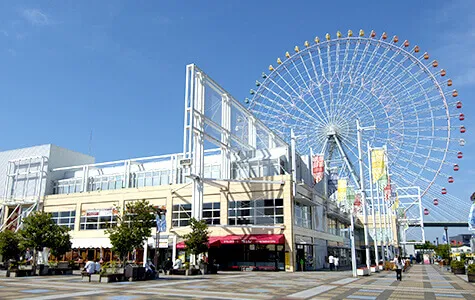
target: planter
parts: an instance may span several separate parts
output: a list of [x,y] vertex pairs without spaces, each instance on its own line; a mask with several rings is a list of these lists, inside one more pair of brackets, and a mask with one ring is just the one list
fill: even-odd
[[379,266],[378,268],[375,266],[371,266],[370,269],[372,273],[379,272]]
[[379,271],[382,271],[384,269],[383,265],[379,265],[378,267]]
[[475,273],[467,273],[467,276],[468,282],[475,282]]
[[145,280],[145,278],[146,272],[145,267],[139,266],[130,266],[130,265],[125,267],[125,272],[124,274],[126,278],[130,281]]
[[456,275],[465,274],[465,268],[461,269],[463,268],[459,268],[455,269],[452,269],[453,273]]
[[10,275],[10,271],[8,270],[0,270],[0,277],[9,277]]
[[357,275],[360,276],[369,276],[370,274],[370,270],[366,268],[362,269],[357,269]]
[[90,277],[90,282],[100,282],[101,280],[101,275],[99,274],[91,274]]

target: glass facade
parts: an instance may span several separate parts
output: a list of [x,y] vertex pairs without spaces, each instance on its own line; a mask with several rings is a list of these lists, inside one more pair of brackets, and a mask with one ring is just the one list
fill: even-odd
[[236,201],[230,201],[228,209],[228,225],[266,225],[283,224],[283,199],[266,199],[264,200]]
[[72,211],[52,212],[51,215],[52,215],[52,219],[55,223],[59,225],[68,227],[69,229],[74,230],[75,222],[76,211]]
[[190,204],[176,204],[178,205],[173,205],[172,218],[172,226],[175,227],[188,226],[191,215],[192,205]]
[[117,219],[116,215],[89,215],[85,216],[81,216],[80,223],[80,229],[83,230],[89,230],[106,229],[110,227],[115,226],[117,223]]
[[214,202],[210,203],[204,203],[203,206],[203,212],[202,214],[203,220],[206,220],[207,224],[214,225],[219,225],[220,223],[220,202]]
[[294,205],[294,224],[298,226],[311,229],[312,228],[311,207],[306,205],[301,204],[297,202]]

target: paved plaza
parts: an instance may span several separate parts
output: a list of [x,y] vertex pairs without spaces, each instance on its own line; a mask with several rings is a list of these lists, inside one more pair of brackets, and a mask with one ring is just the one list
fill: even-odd
[[470,299],[475,300],[475,285],[465,281],[463,276],[457,276],[442,270],[437,266],[425,265],[415,265],[407,272],[403,274],[403,282],[395,281],[395,273],[388,271],[362,278],[352,278],[350,272],[312,272],[290,273],[281,272],[271,273],[250,272],[246,273],[223,273],[218,275],[196,276],[191,277],[171,276],[163,277],[155,281],[110,283],[90,283],[82,282],[80,276],[61,276],[18,278],[0,278],[0,299],[100,299],[121,300],[144,299],[307,299]]

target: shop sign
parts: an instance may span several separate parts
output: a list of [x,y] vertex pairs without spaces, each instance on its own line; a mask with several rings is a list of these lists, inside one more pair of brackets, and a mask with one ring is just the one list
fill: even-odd
[[118,214],[118,210],[115,208],[110,208],[106,209],[93,209],[82,211],[82,216],[88,216],[86,217],[97,216],[101,217],[104,216],[111,216],[116,215]]

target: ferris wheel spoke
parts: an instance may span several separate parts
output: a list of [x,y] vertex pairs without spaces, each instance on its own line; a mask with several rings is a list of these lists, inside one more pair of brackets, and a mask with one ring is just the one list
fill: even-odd
[[[306,102],[303,96],[301,97],[301,101],[305,102],[308,108],[309,107],[314,113],[314,114],[318,116],[323,115],[323,112],[320,106],[314,96],[313,91],[313,87],[310,87],[304,79],[300,71],[293,61],[292,62],[294,68],[298,74],[307,91],[307,95],[311,95],[310,96],[313,100],[313,102],[319,110],[320,114],[319,114],[312,109],[314,108],[311,108],[310,104],[306,103]],[[308,70],[302,57],[300,57],[303,66],[309,79],[311,84],[312,84],[313,81],[311,76]],[[285,68],[288,74],[290,75],[290,71],[286,68]]]
[[[301,102],[304,103],[307,108],[312,112],[314,116],[313,118],[317,117],[321,122],[324,122],[323,118],[318,114],[315,111],[303,98],[301,94],[294,89],[289,83],[281,74],[277,72],[278,75],[281,79],[292,91],[296,96],[296,99]],[[291,77],[293,82],[295,83],[297,87],[301,86],[296,82],[295,78],[291,74],[289,70],[284,66],[284,68],[289,76]],[[289,97],[293,97],[283,89],[282,89]],[[295,105],[297,104],[293,103],[290,105],[297,106]],[[300,72],[299,75],[301,76]]]

